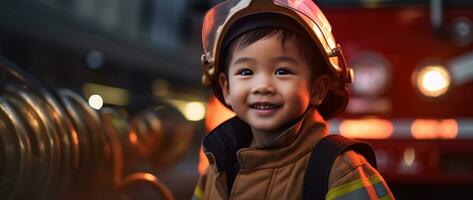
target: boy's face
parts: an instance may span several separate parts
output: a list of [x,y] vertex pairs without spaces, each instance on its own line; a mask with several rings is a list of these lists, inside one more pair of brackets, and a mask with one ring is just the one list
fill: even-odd
[[298,50],[293,39],[286,39],[283,50],[280,36],[276,35],[263,38],[246,47],[235,49],[228,67],[228,78],[224,73],[220,74],[219,79],[226,103],[231,106],[233,110],[239,117],[250,125],[253,129],[264,132],[272,132],[277,131],[303,114],[308,107],[314,94],[318,91],[313,86],[311,82],[311,68],[308,63],[303,59]]

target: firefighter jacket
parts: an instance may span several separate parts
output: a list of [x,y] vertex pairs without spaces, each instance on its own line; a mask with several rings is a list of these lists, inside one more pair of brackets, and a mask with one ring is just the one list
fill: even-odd
[[[312,149],[319,140],[327,134],[328,130],[327,125],[318,112],[314,109],[310,109],[297,123],[287,129],[278,137],[269,143],[255,147],[247,147],[252,138],[249,126],[239,118],[235,117],[223,123],[203,139],[204,151],[210,164],[204,175],[200,177],[194,192],[193,199],[220,200],[226,199],[239,200],[275,200],[302,199],[303,181],[309,159]],[[334,161],[329,177],[329,186],[326,199],[394,199],[394,198],[382,176],[366,161],[364,157],[352,151],[345,151]],[[230,193],[227,187],[227,171],[234,162],[239,163],[239,169],[236,173]]]

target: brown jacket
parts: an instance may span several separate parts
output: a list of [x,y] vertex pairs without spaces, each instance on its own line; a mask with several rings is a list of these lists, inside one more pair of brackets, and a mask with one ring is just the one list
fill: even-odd
[[[243,200],[284,199],[302,199],[303,181],[311,151],[316,143],[327,134],[327,125],[316,111],[312,110],[305,115],[298,123],[288,129],[273,141],[267,144],[251,148],[242,147],[251,139],[248,125],[235,117],[222,124],[209,134],[203,141],[204,149],[210,164],[206,173],[200,178],[194,193],[193,199],[220,200],[227,199]],[[352,151],[347,151],[339,156],[335,161],[329,177],[329,191],[325,199],[394,199],[389,189],[380,174],[366,161],[364,157]],[[240,169],[234,180],[230,195],[228,194],[226,176],[226,170],[231,160],[236,158],[240,166]]]

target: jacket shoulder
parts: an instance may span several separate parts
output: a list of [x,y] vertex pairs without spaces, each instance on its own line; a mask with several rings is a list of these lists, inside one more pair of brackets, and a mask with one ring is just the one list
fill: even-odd
[[369,162],[360,154],[354,151],[350,150],[339,155],[336,159],[332,167],[329,177],[329,187],[326,199],[336,199],[343,196],[349,199],[394,199],[392,194],[383,178],[377,170],[369,164]]
[[333,186],[336,182],[349,173],[358,167],[363,167],[363,165],[367,165],[371,166],[363,156],[356,152],[351,150],[349,150],[339,155],[333,163],[329,177],[329,186]]

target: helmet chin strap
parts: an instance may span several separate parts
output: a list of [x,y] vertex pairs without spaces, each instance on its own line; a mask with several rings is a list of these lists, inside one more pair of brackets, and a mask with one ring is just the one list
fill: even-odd
[[294,125],[299,123],[304,120],[310,111],[315,108],[315,107],[309,104],[309,105],[303,113],[298,117],[293,120],[292,120],[288,122],[282,126],[284,130],[288,129],[290,127],[294,126]]

